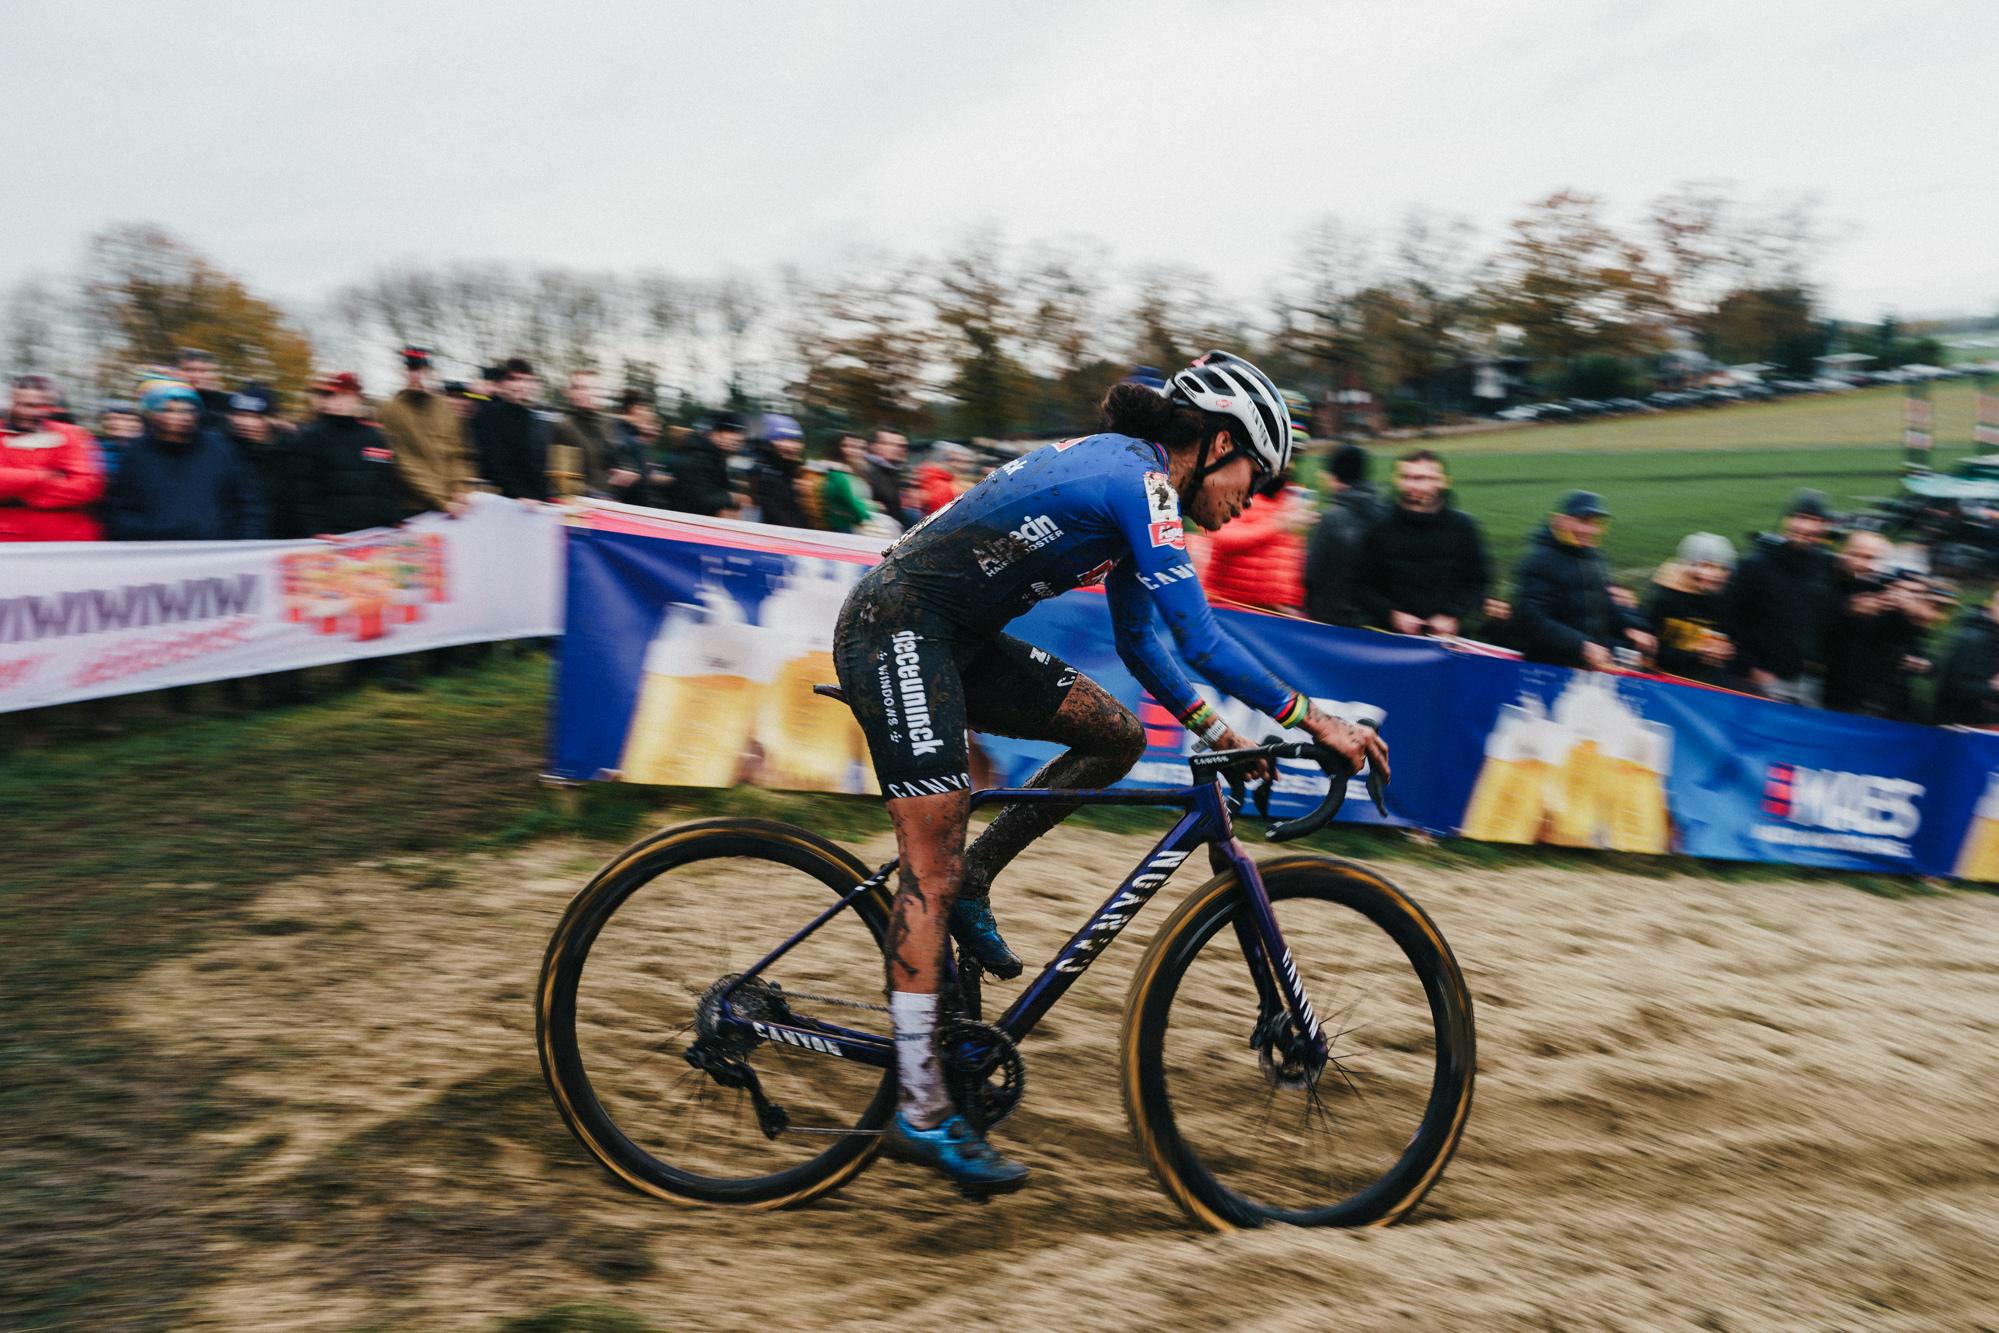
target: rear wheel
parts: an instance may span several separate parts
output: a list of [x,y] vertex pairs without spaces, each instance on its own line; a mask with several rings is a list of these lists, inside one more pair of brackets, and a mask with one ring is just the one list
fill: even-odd
[[1232,872],[1205,884],[1164,923],[1138,970],[1123,1029],[1126,1109],[1148,1164],[1167,1192],[1196,1220],[1219,1230],[1281,1222],[1309,1226],[1387,1225],[1405,1216],[1437,1181],[1461,1137],[1472,1099],[1475,1048],[1471,998],[1450,949],[1426,914],[1392,885],[1366,868],[1321,857],[1294,855],[1259,865],[1281,931],[1331,1051],[1317,1067],[1268,1024],[1235,927],[1247,902]]
[[[573,900],[549,945],[538,991],[537,1037],[545,1076],[563,1119],[587,1150],[621,1179],[639,1190],[676,1201],[778,1207],[802,1203],[838,1187],[868,1164],[894,1105],[893,1072],[795,1046],[734,1036],[718,1050],[714,1037],[718,996],[728,983],[867,877],[862,863],[831,842],[791,825],[752,819],[719,819],[678,826],[634,845],[609,863]],[[878,1013],[887,899],[877,885],[737,991],[730,1003],[739,1015],[880,1029]],[[690,1049],[733,1070],[746,1067],[789,1123],[768,1136],[749,1088],[689,1062]]]

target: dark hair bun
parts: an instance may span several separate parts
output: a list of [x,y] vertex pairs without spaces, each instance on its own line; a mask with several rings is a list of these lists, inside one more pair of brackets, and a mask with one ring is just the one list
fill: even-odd
[[1104,430],[1148,440],[1159,440],[1171,422],[1174,411],[1172,403],[1162,394],[1144,385],[1130,382],[1120,382],[1111,386],[1101,401],[1100,410]]
[[1206,414],[1188,405],[1176,403],[1154,389],[1132,381],[1122,381],[1111,386],[1101,401],[1100,410],[1104,430],[1158,443],[1170,449],[1179,449],[1196,442],[1211,431]]

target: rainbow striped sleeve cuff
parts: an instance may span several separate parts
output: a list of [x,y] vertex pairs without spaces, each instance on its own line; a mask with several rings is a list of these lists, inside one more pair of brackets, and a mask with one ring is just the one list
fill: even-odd
[[1310,701],[1300,693],[1293,692],[1289,701],[1282,711],[1275,715],[1276,721],[1285,728],[1293,728],[1303,721],[1310,709]]

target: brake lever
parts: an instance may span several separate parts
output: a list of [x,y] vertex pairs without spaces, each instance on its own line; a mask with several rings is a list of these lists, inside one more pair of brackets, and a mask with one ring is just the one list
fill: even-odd
[[[1385,800],[1385,790],[1387,783],[1376,764],[1370,761],[1367,767],[1366,786],[1368,794],[1377,811],[1384,817],[1388,817],[1389,813]],[[1378,724],[1372,719],[1363,718],[1356,724],[1378,733]]]

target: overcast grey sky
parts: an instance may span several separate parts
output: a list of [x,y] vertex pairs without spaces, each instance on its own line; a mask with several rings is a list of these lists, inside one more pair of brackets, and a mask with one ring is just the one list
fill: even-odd
[[183,235],[268,295],[305,301],[396,258],[495,258],[599,268],[657,265],[691,275],[833,261],[850,246],[930,250],[971,225],[997,222],[1012,239],[1094,235],[1124,261],[1167,260],[1211,270],[1234,296],[1253,299],[1284,265],[1300,226],[1324,212],[1376,227],[1417,205],[1470,216],[1489,238],[1523,203],[1562,186],[1602,193],[1625,217],[1680,180],[1733,178],[1750,197],[1812,194],[1835,239],[1818,270],[1837,313],[1990,313],[1999,307],[1999,176],[1991,171],[1999,3],[1857,0],[1616,3],[958,3],[466,3],[91,3],[86,0],[0,0],[0,160],[6,163],[0,281],[72,267],[87,233],[110,220],[152,219]]

